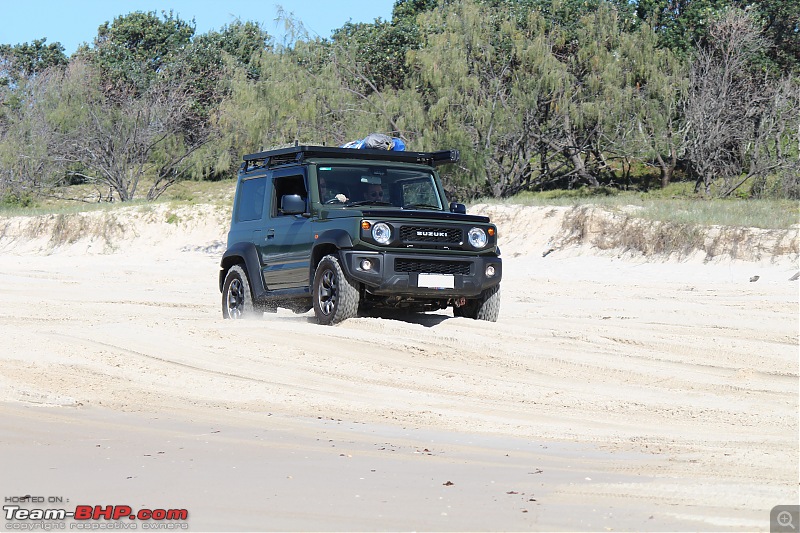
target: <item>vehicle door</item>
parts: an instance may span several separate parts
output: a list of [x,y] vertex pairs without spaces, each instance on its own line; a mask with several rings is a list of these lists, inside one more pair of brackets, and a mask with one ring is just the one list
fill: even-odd
[[309,209],[309,198],[306,173],[305,168],[278,169],[272,172],[269,186],[272,188],[271,201],[267,207],[268,213],[263,241],[261,248],[264,281],[269,290],[291,289],[309,287],[309,273],[312,247],[313,243],[312,226],[310,219],[302,214],[284,214],[281,210],[282,196],[296,194],[302,197],[306,202],[306,216]]

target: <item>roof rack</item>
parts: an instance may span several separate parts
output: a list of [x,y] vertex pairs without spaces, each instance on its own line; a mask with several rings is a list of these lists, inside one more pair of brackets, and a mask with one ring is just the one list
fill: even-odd
[[313,157],[373,160],[424,164],[430,166],[438,166],[458,162],[460,157],[459,151],[454,149],[431,152],[392,151],[388,150],[366,149],[358,149],[320,146],[301,145],[249,154],[244,156],[243,171],[258,167],[272,167],[295,163],[302,163],[307,159]]

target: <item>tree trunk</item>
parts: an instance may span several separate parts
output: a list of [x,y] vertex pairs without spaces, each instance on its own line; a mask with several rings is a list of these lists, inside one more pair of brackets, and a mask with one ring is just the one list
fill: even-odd
[[578,177],[592,187],[599,187],[599,182],[596,177],[587,171],[585,164],[581,156],[581,152],[575,148],[564,148],[564,154],[571,162]]
[[662,158],[661,153],[657,154],[657,159],[659,164],[661,183],[662,188],[666,188],[671,183],[674,172],[677,165],[677,158],[675,148],[671,146],[670,149],[670,155],[667,162]]

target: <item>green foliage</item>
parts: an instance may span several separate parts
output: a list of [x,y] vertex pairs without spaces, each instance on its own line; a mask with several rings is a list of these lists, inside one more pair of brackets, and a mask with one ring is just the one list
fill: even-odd
[[51,67],[64,66],[67,62],[63,46],[57,42],[46,45],[46,37],[29,43],[25,43],[14,45],[0,44],[0,86],[7,85],[16,85],[21,81],[34,76]]
[[318,125],[324,132],[324,124],[320,118],[330,100],[318,82],[324,83],[327,77],[314,76],[297,64],[295,57],[314,53],[308,51],[306,46],[298,44],[294,53],[266,54],[261,57],[257,67],[265,74],[258,80],[250,80],[244,70],[231,71],[231,96],[220,106],[220,122],[227,134],[225,151],[219,154],[220,162],[235,162],[227,154],[253,152],[275,144],[290,143],[295,139],[313,139]]
[[509,10],[513,17],[521,21],[528,17],[531,12],[535,12],[539,14],[544,22],[547,32],[560,34],[555,52],[562,55],[574,52],[574,45],[581,30],[585,28],[584,18],[593,14],[599,10],[611,7],[618,13],[626,29],[632,27],[635,16],[632,3],[621,0],[480,0],[491,9],[501,7]]
[[162,12],[161,18],[154,12],[141,12],[137,11],[114,19],[113,23],[105,22],[100,26],[92,49],[85,51],[88,58],[99,69],[106,84],[110,84],[120,91],[130,90],[145,91],[159,74],[173,62],[189,44],[195,31],[194,22],[189,23],[181,20],[171,12]]
[[519,22],[504,5],[491,10],[474,2],[455,2],[447,6],[419,15],[418,21],[425,37],[422,48],[409,54],[409,59],[419,77],[415,85],[421,87],[427,110],[425,123],[421,124],[425,137],[446,141],[461,149],[463,167],[460,173],[447,176],[449,188],[471,195],[487,193],[497,196],[518,190],[526,177],[528,163],[533,156],[532,144],[529,137],[518,133],[525,130],[527,119],[540,91],[557,91],[563,80],[560,72],[549,72],[543,77],[537,76],[547,61],[556,66],[543,35],[541,19],[532,14],[530,18]]
[[676,181],[659,188],[651,188],[646,190],[642,196],[648,199],[675,199],[679,198],[688,199],[697,199],[698,197],[694,187],[694,183],[688,179],[684,181]]
[[366,96],[376,90],[403,88],[409,73],[406,62],[406,52],[419,47],[419,36],[415,25],[407,24],[397,24],[381,21],[369,24],[363,23],[354,24],[349,22],[334,32],[331,38],[332,44],[342,53],[347,54],[354,65],[358,65],[363,76],[356,75],[350,83]]
[[7,112],[0,122],[0,195],[21,198],[38,193],[56,184],[61,179],[58,162],[48,156],[48,150],[55,133],[47,118],[48,111],[58,104],[58,100],[48,88],[50,80],[59,76],[60,71],[57,69],[45,71],[32,78],[21,80],[7,96],[3,107]]
[[661,45],[687,57],[693,49],[696,43],[700,43],[706,41],[708,23],[721,8],[730,5],[730,0],[637,0],[636,5],[636,14],[640,19],[649,23],[657,32]]
[[793,0],[758,0],[746,2],[742,0],[638,0],[633,4],[637,18],[652,26],[658,35],[660,46],[670,49],[681,57],[688,58],[697,47],[710,45],[709,27],[726,9],[735,8],[746,9],[758,20],[762,36],[771,44],[758,62],[762,68],[776,75],[783,73],[792,73],[797,74],[800,70],[800,4]]
[[766,53],[767,63],[767,68],[774,68],[777,72],[790,73],[800,76],[800,3],[794,0],[756,0],[749,4],[753,7],[762,28],[762,35],[772,44]]
[[439,0],[396,0],[393,7],[392,22],[396,24],[403,24],[416,25],[416,19],[418,15],[424,12],[433,10],[442,2]]
[[192,48],[189,55],[194,58],[197,64],[211,65],[210,72],[218,77],[224,73],[224,60],[228,57],[232,64],[245,69],[249,79],[254,80],[260,79],[262,72],[259,64],[261,54],[274,51],[273,39],[258,23],[251,21],[243,22],[239,20],[225,26],[219,32],[213,31],[197,36],[192,43]]
[[[790,0],[756,0],[748,4],[735,0],[396,0],[391,20],[345,24],[328,39],[310,38],[300,23],[280,14],[293,31],[289,46],[280,46],[258,23],[238,21],[198,36],[193,25],[171,13],[133,12],[101,25],[92,45],[83,47],[67,61],[59,44],[39,40],[23,45],[0,45],[0,195],[34,194],[65,182],[105,186],[99,197],[135,198],[140,182],[149,186],[146,196],[154,199],[174,183],[187,178],[218,180],[231,176],[245,153],[294,142],[341,144],[377,131],[401,137],[410,150],[461,149],[461,164],[441,169],[448,194],[464,200],[480,196],[505,197],[527,190],[565,189],[559,195],[577,198],[620,189],[652,190],[659,181],[665,196],[689,183],[671,184],[690,171],[707,195],[792,199],[800,196],[800,120],[798,3]],[[718,32],[730,15],[743,23],[725,37]]]
[[32,195],[28,193],[8,193],[0,197],[0,208],[29,208],[36,207],[37,203]]

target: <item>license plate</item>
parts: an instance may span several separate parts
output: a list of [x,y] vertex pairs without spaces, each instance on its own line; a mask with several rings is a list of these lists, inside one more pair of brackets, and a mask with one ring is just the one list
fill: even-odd
[[454,289],[454,275],[420,273],[418,276],[418,287],[445,289]]

